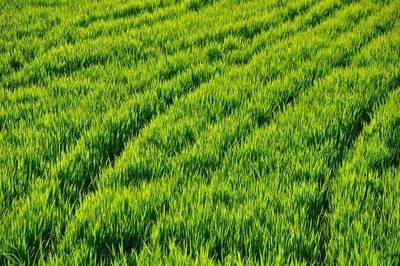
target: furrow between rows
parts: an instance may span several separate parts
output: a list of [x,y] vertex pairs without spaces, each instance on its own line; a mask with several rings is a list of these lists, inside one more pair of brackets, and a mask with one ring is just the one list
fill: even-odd
[[[386,101],[377,102],[371,115],[372,121],[364,126],[360,135],[343,157],[339,168],[333,174],[328,186],[326,207],[321,228],[324,238],[323,246],[324,254],[321,262],[337,264],[358,263],[369,264],[373,263],[394,265],[399,263],[399,251],[396,247],[399,218],[396,214],[400,211],[394,199],[399,193],[395,185],[398,181],[396,168],[400,165],[398,160],[400,152],[397,148],[398,133],[400,129],[398,126],[399,88],[389,95]],[[383,67],[392,66],[392,72],[399,74],[398,62],[400,54],[400,50],[396,46],[399,40],[399,30],[397,29],[377,38],[365,53],[363,57],[359,57],[354,60],[354,64],[363,67],[368,66],[368,61],[372,60]],[[378,217],[375,213],[386,214],[386,216]],[[399,85],[397,80],[393,86]],[[392,51],[388,59],[389,53],[386,51]],[[378,249],[383,253],[376,253]],[[372,202],[380,202],[376,205]]]

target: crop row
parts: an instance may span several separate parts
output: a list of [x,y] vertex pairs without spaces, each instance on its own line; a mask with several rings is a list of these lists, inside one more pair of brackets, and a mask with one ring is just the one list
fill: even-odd
[[[174,90],[179,91],[179,88],[174,88],[174,84],[165,85],[172,92],[168,92],[164,99],[158,99],[160,92],[156,91],[165,89],[159,89],[157,83],[151,83],[143,89],[142,81],[139,80],[139,82],[135,84],[128,83],[127,87],[121,86],[115,86],[111,92],[108,86],[104,86],[104,90],[109,92],[104,94],[102,90],[97,90],[93,93],[89,95],[88,99],[83,102],[78,102],[76,106],[81,106],[81,112],[77,112],[73,104],[65,113],[63,109],[61,113],[49,114],[51,123],[47,123],[49,126],[43,126],[47,119],[43,116],[41,120],[45,122],[39,122],[38,126],[34,127],[30,130],[23,126],[18,131],[12,128],[7,132],[14,132],[11,136],[4,137],[4,141],[9,139],[10,147],[7,152],[3,152],[8,156],[3,160],[12,165],[5,168],[6,172],[13,168],[13,172],[4,175],[9,177],[4,179],[10,184],[13,189],[18,189],[20,182],[24,182],[22,187],[24,188],[29,185],[32,174],[36,172],[40,175],[45,169],[40,165],[38,165],[34,162],[43,162],[44,155],[49,155],[49,159],[53,158],[63,149],[63,145],[67,145],[81,134],[82,128],[88,128],[89,124],[87,123],[93,123],[94,132],[100,132],[95,123],[92,122],[93,118],[93,114],[97,114],[100,110],[89,107],[92,106],[102,106],[103,112],[107,110],[106,118],[102,118],[99,123],[106,125],[110,123],[106,121],[108,118],[113,119],[117,113],[122,111],[117,107],[122,105],[122,103],[118,104],[115,109],[108,110],[108,106],[121,100],[119,97],[107,97],[108,95],[113,96],[114,92],[120,95],[119,93],[124,93],[124,90],[128,90],[127,99],[131,98],[140,105],[151,105],[147,102],[139,103],[137,97],[144,99],[151,96],[156,104],[164,105],[167,102],[178,96]],[[160,68],[156,64],[154,68],[158,71],[149,74],[145,72],[141,74],[150,80],[155,77],[158,79],[164,80],[163,76],[167,78],[172,78],[181,71],[185,70],[189,66],[193,67],[198,63],[208,63],[209,54],[201,54],[201,49],[198,50],[192,50],[191,54],[187,55],[185,53],[179,54],[174,58],[168,58],[162,63]],[[72,117],[70,121],[62,121],[60,125],[63,129],[57,130],[57,126],[54,132],[64,134],[70,132],[76,132],[76,134],[69,134],[70,138],[61,139],[64,135],[59,136],[49,131],[48,127],[54,127],[57,123],[58,117]],[[118,134],[124,139],[131,136],[131,134],[121,132],[117,126],[114,125],[110,126],[102,126],[110,129],[101,133],[99,133],[107,137],[111,142],[113,138],[108,138],[110,130],[113,130],[114,134]],[[38,139],[36,146],[31,142],[28,146],[24,140],[17,142],[19,136],[26,136],[29,141],[35,140],[35,135]],[[128,91],[132,86],[135,90],[144,91],[143,94],[130,96],[132,93]],[[135,118],[128,119],[124,119],[128,116],[121,115],[120,118],[121,123],[129,124]],[[19,142],[22,147],[27,146],[33,151],[31,153],[27,152],[23,149],[15,149]],[[184,89],[194,89],[190,87],[191,83],[189,79],[188,83],[179,85]],[[12,155],[14,150],[17,158],[21,158],[21,162],[14,160]],[[21,170],[16,167],[11,166],[16,164],[24,165]],[[35,156],[33,153],[42,151],[43,156]],[[16,194],[9,191],[3,195],[8,195],[11,197]],[[104,101],[98,102],[99,94],[103,96]],[[150,69],[146,68],[145,71],[154,71],[150,64]],[[97,160],[97,162],[105,162],[108,157],[103,160]],[[109,143],[108,145],[104,144],[104,148],[105,148],[114,143]],[[3,185],[3,189],[7,189],[9,185]],[[28,132],[32,132],[33,136],[25,133]],[[146,88],[150,88],[153,86],[152,90],[146,90]],[[229,57],[224,60],[229,62]],[[190,70],[186,75],[191,75]],[[40,172],[35,171],[35,166],[39,171]],[[54,151],[50,154],[49,154],[49,150]],[[70,123],[72,126],[66,128]],[[79,113],[79,120],[76,115]],[[121,147],[124,141],[118,146]],[[100,156],[107,156],[107,152],[106,154]],[[23,171],[28,169],[27,173]],[[93,172],[89,172],[88,174],[93,174]],[[35,114],[32,109],[32,112],[28,112]],[[126,115],[131,116],[127,112]],[[34,171],[30,171],[32,167]],[[89,114],[84,115],[89,111]],[[173,93],[172,96],[168,94]],[[49,133],[53,135],[48,136]],[[194,61],[191,59],[196,58]],[[32,123],[27,126],[31,126]],[[80,162],[84,164],[86,162]],[[5,202],[9,202],[7,199]],[[84,124],[86,121],[87,125]],[[78,123],[77,125],[73,123]]]
[[[385,99],[386,95],[399,85],[399,73],[393,72],[395,65],[387,65],[383,69],[381,62],[370,61],[366,66],[360,67],[353,65],[335,71],[319,81],[290,107],[276,117],[273,123],[257,130],[243,143],[235,145],[220,169],[211,177],[189,176],[178,174],[147,182],[136,180],[137,189],[115,188],[111,190],[104,188],[89,196],[75,216],[75,220],[68,226],[63,246],[74,259],[89,259],[81,256],[98,255],[97,259],[104,259],[108,255],[120,252],[123,256],[132,251],[132,259],[137,259],[138,253],[142,251],[144,260],[162,254],[177,254],[172,251],[177,249],[181,256],[209,257],[214,259],[237,258],[237,253],[248,259],[275,261],[280,259],[284,261],[313,262],[324,260],[324,240],[319,230],[326,199],[326,185],[334,167],[339,165],[345,153],[362,129],[362,125],[372,113],[375,103]],[[102,214],[98,221],[92,218],[97,212]],[[376,23],[383,17],[376,17]],[[369,46],[361,52],[368,52]],[[141,244],[148,239],[147,245]],[[136,228],[133,232],[127,229]],[[249,169],[257,170],[249,173]],[[316,129],[312,125],[319,125]],[[381,14],[386,14],[384,9]]]
[[[136,153],[140,155],[144,155],[141,152],[147,148],[148,148],[149,143],[156,148],[155,152],[147,155],[158,154],[162,157],[155,157],[161,159],[161,162],[165,162],[170,161],[169,157],[172,157],[176,154],[183,150],[187,147],[193,144],[196,140],[199,134],[205,138],[205,133],[202,133],[201,129],[204,128],[213,128],[212,124],[217,125],[214,127],[218,128],[218,122],[224,119],[224,117],[232,113],[238,112],[238,118],[241,118],[243,113],[240,113],[240,111],[234,111],[239,109],[239,107],[244,105],[251,109],[256,113],[260,111],[253,107],[257,105],[252,104],[248,104],[246,105],[247,99],[252,98],[259,88],[265,82],[271,81],[271,84],[275,84],[273,80],[277,77],[282,76],[282,78],[275,81],[277,85],[271,87],[277,90],[274,97],[270,97],[271,102],[272,110],[280,111],[282,107],[278,106],[283,106],[287,103],[292,101],[291,97],[295,97],[298,93],[297,89],[298,90],[304,87],[311,85],[315,78],[319,78],[323,75],[324,71],[328,72],[329,68],[325,70],[319,69],[314,65],[311,62],[306,63],[300,63],[300,67],[302,64],[304,69],[309,69],[311,73],[319,73],[317,74],[312,74],[316,76],[315,77],[311,75],[308,79],[301,79],[300,71],[297,78],[300,78],[300,81],[296,81],[296,79],[284,78],[287,73],[293,74],[297,65],[289,61],[281,66],[281,69],[277,68],[277,69],[271,71],[270,67],[273,66],[273,62],[271,65],[264,66],[264,75],[261,75],[261,77],[252,75],[252,70],[259,69],[262,65],[263,60],[268,59],[273,59],[282,61],[283,59],[277,55],[273,55],[277,53],[273,48],[271,54],[257,56],[255,59],[258,64],[252,62],[247,68],[243,68],[250,74],[242,74],[240,70],[230,71],[233,73],[230,79],[231,79],[232,84],[231,85],[233,91],[223,91],[221,86],[220,93],[220,96],[213,94],[217,91],[210,91],[210,93],[204,93],[204,89],[194,92],[193,95],[198,95],[198,100],[191,95],[180,100],[170,108],[169,112],[165,115],[159,116],[150,124],[152,129],[146,129],[141,133],[139,137],[134,143],[139,143],[137,144],[130,144],[134,147],[138,145],[146,145],[141,149],[130,148],[126,151],[125,151],[123,156],[125,156],[131,160],[136,157],[130,157]],[[53,221],[59,221],[60,218],[65,219],[63,215],[71,210],[71,206],[69,202],[65,202],[65,198],[69,198],[74,199],[77,195],[77,190],[79,194],[82,187],[78,185],[81,181],[74,179],[67,181],[71,183],[67,185],[63,185],[57,182],[57,179],[51,186],[55,189],[46,190],[46,188],[39,189],[31,195],[30,199],[26,199],[24,205],[28,211],[22,210],[23,215],[28,215],[32,212],[28,209],[39,211],[44,216],[38,219],[43,219],[37,224],[32,226],[36,228],[32,232],[38,232],[35,230],[42,230],[49,225],[45,223],[49,223],[53,224]],[[337,55],[339,56],[337,60],[332,62],[330,67],[341,66],[346,66],[348,61],[347,58],[352,54],[351,50],[347,50],[347,47],[351,47],[351,45],[355,42],[359,43],[361,46],[370,39],[376,34],[380,32],[373,27],[372,28],[372,32],[368,32],[364,35],[361,34],[361,37],[357,40],[357,38],[353,39],[344,45],[340,42],[345,42],[346,38],[339,39],[339,42],[335,43],[336,46],[329,47],[322,53],[318,54],[319,58],[323,59],[325,55],[326,58],[325,60],[329,66],[329,56],[333,52],[339,51]],[[296,56],[298,53],[300,58],[301,56],[300,52],[307,51],[307,44],[309,45],[319,39],[311,40],[307,43],[307,42],[301,34],[300,36],[295,39],[296,41],[279,42],[276,46],[281,45],[281,47],[295,47],[298,42],[302,41],[304,42],[303,46],[299,45],[300,48],[291,53]],[[152,176],[153,178],[157,176],[161,177],[165,175],[163,168],[160,167],[160,165],[152,166],[151,162],[147,165],[147,169],[151,169],[152,173],[146,172],[142,173],[138,173],[133,170],[133,175],[138,174],[148,178]],[[293,94],[285,99],[274,98],[277,95],[281,95],[279,89],[282,82],[287,84],[290,89],[293,89]],[[329,22],[325,23],[320,32],[325,32],[327,35],[326,39],[335,38],[335,26],[329,26]],[[64,222],[57,226],[50,225],[51,234],[54,234],[55,238],[62,237],[64,228],[63,227]],[[184,117],[195,115],[205,115],[205,119],[204,122],[198,123],[193,118],[191,123],[190,120],[182,120],[181,115]],[[128,168],[146,171],[146,167],[147,161],[133,160],[134,163],[139,163],[133,168],[128,166]],[[100,151],[93,157],[89,156],[89,162],[98,156],[103,156],[103,150],[97,150],[98,146],[109,147],[102,145],[94,145],[90,144],[91,138],[89,138],[89,147],[95,147],[94,151]],[[27,246],[31,248],[36,246],[40,250],[39,253],[40,253],[42,249],[46,249],[48,247],[41,247],[47,242],[41,242],[43,239],[39,239],[37,244],[29,245]],[[386,24],[390,22],[392,18],[389,15],[383,18],[385,18],[381,24],[375,20],[373,20],[376,25],[381,25],[387,26]],[[99,248],[97,254],[103,253],[105,247],[102,247],[101,242],[97,247],[97,243],[94,239],[92,245],[96,245],[96,248]],[[255,127],[251,123],[244,127],[244,131],[239,130],[239,137],[242,136],[240,132],[244,135],[246,135],[246,127],[249,128]],[[129,178],[129,171],[124,172],[125,164],[121,163],[122,167],[123,168],[116,170],[121,172]],[[85,153],[79,156],[74,155],[70,158],[80,160],[85,160]],[[174,126],[173,124],[167,123],[168,126],[164,129],[161,128],[165,126],[165,121],[172,122],[176,120],[181,121]],[[345,28],[347,23],[341,24],[339,22],[341,18],[337,18],[338,24],[337,28],[340,29],[341,27]],[[313,55],[310,51],[308,55],[304,56],[304,60],[307,62]],[[191,113],[189,108],[192,108],[204,101],[204,104],[199,105],[197,110],[195,109],[192,111],[195,113]],[[206,106],[215,106],[220,100],[220,108],[211,109]],[[263,123],[255,125],[258,126],[264,124],[269,118],[258,119]],[[236,82],[239,77],[239,80],[242,76],[243,81],[238,84],[243,84],[243,86],[238,86]],[[23,252],[27,252],[27,247],[25,251],[17,250],[19,255],[18,256],[24,257],[24,254],[20,254]],[[323,47],[322,41],[327,41],[322,38],[319,40],[322,42],[316,42],[316,47],[318,44]],[[15,228],[23,229],[19,232],[26,233],[24,227],[20,228],[17,224]],[[101,178],[106,179],[110,176],[114,176],[106,173]],[[158,130],[164,130],[166,138],[163,137],[162,133],[160,134]],[[162,171],[155,174],[153,169],[161,169]],[[126,247],[126,245],[122,245],[124,250],[128,250],[133,247]],[[72,170],[66,170],[70,173],[74,173],[76,169],[72,167]],[[231,123],[235,124],[238,119],[230,119]],[[91,172],[87,170],[89,169],[81,168],[84,169],[81,173]],[[252,83],[253,79],[261,79],[260,81]],[[225,83],[230,80],[226,78],[221,81]],[[260,93],[259,100],[265,100]],[[174,138],[168,138],[172,135],[179,134]],[[44,240],[46,237],[47,228],[44,232]],[[51,208],[48,208],[47,204],[56,204],[51,206]],[[193,162],[198,162],[198,158],[194,158]],[[61,192],[67,195],[60,195],[60,189],[62,187]],[[358,30],[357,34],[353,34],[356,36],[360,35],[360,32]],[[61,167],[61,169],[67,169],[68,163],[67,166]],[[175,141],[173,143],[169,143],[170,139]],[[106,130],[102,129],[101,132],[109,132]],[[123,160],[117,161],[117,163],[122,162],[126,162]],[[190,161],[187,165],[194,165]],[[158,204],[154,204],[154,208],[157,208]],[[113,154],[119,154],[117,153],[111,152],[111,155],[114,156]],[[251,119],[247,119],[248,123],[252,121]],[[114,124],[118,126],[117,128],[121,128],[119,124]],[[335,48],[341,48],[342,46],[342,50],[338,50]],[[88,184],[84,183],[84,187],[88,186]],[[355,14],[359,14],[360,11],[358,10]],[[135,248],[136,249],[142,245],[140,244]],[[266,89],[264,93],[270,92]],[[81,179],[85,181],[83,182],[89,182],[85,179]],[[262,104],[258,104],[261,109]],[[111,143],[114,148],[115,143]],[[360,47],[355,45],[356,49]],[[152,160],[151,156],[147,158]],[[186,156],[182,156],[182,158],[187,158]],[[85,164],[80,164],[80,166],[84,166]],[[117,177],[122,174],[116,174]],[[143,226],[141,223],[137,226]],[[132,241],[128,241],[127,243],[132,243]],[[250,89],[251,90],[247,90],[249,85]],[[49,178],[53,177],[52,173]],[[141,233],[140,229],[137,234]],[[348,15],[352,15],[350,11]],[[310,50],[313,46],[309,46]],[[290,64],[293,64],[292,69]],[[229,116],[226,120],[229,121]],[[18,243],[23,243],[23,240]],[[213,99],[214,96],[218,98]],[[146,154],[144,158],[148,157]],[[250,88],[254,85],[253,89]],[[134,154],[128,155],[133,152]],[[351,24],[351,18],[349,22]],[[361,26],[365,28],[365,25]],[[286,76],[290,78],[290,75]],[[135,122],[135,119],[131,120]],[[17,240],[17,234],[15,234]],[[117,237],[123,237],[123,235]],[[235,93],[231,92],[238,91]],[[145,137],[148,135],[150,137]],[[119,143],[124,143],[124,141]],[[136,167],[139,165],[141,167]],[[46,181],[43,182],[46,184]],[[72,188],[72,191],[69,189]],[[380,19],[383,17],[379,17]],[[338,35],[340,31],[339,29]],[[209,87],[211,88],[211,84]],[[131,152],[128,150],[132,150]],[[16,233],[18,229],[16,229]],[[254,90],[254,92],[251,91]],[[246,124],[246,122],[243,123]]]
[[[121,32],[119,28],[125,26],[117,24],[116,29],[103,29],[102,25],[96,25],[92,28],[80,30],[72,25],[66,28],[64,23],[59,32],[51,33],[44,44],[42,39],[29,45],[34,50],[35,55],[30,56],[29,62],[19,64],[17,71],[6,77],[4,85],[8,87],[21,86],[21,77],[27,79],[22,84],[33,82],[45,82],[42,79],[48,71],[62,73],[84,66],[83,61],[87,64],[99,63],[107,59],[112,60],[116,55],[112,52],[116,49],[125,49],[129,46],[137,52],[125,58],[118,58],[132,65],[131,56],[137,59],[151,55],[155,57],[160,56],[158,50],[183,49],[182,44],[200,37],[206,28],[211,33],[216,29],[221,28],[221,17],[227,17],[224,21],[226,26],[232,26],[233,21],[240,23],[243,19],[248,17],[248,13],[242,10],[253,10],[254,17],[265,9],[255,9],[255,2],[237,5],[229,10],[229,16],[226,16],[228,11],[223,7],[230,3],[222,1],[212,8],[203,11],[194,16],[192,11],[186,14],[180,10],[175,11],[181,15],[177,17],[167,17],[168,19],[161,19],[168,10],[161,9],[161,14],[154,14],[153,23],[145,23],[140,19],[144,16],[132,17],[138,23],[134,25],[127,24],[129,29]],[[78,58],[64,58],[63,55],[66,51],[70,54],[77,54]],[[66,65],[61,68],[57,64],[63,57],[66,61]],[[98,52],[94,54],[89,53],[95,47]],[[272,1],[269,5],[261,5],[267,8],[273,5]],[[103,23],[107,25],[113,24],[108,20]],[[67,43],[59,42],[64,39],[69,39]],[[46,64],[50,64],[47,69],[42,69]],[[206,21],[209,23],[199,23],[199,21]],[[19,59],[11,57],[10,61]],[[77,66],[75,61],[82,63]],[[25,50],[21,47],[18,51]],[[142,57],[137,57],[139,52]],[[36,72],[41,71],[40,75]],[[175,41],[176,37],[180,39]],[[35,60],[31,62],[34,56]],[[33,53],[23,52],[27,54]]]
[[[331,183],[329,197],[329,214],[326,219],[327,232],[329,239],[327,246],[327,261],[336,264],[354,263],[371,264],[390,264],[395,265],[400,263],[400,227],[400,208],[398,200],[400,193],[399,174],[398,170],[400,165],[400,92],[399,84],[397,89],[388,96],[388,100],[381,107],[377,108],[369,125],[364,128],[353,149],[349,152],[341,166],[336,177]],[[364,67],[369,60],[379,61],[382,68],[389,64],[394,65],[398,62],[400,54],[399,48],[396,44],[399,40],[399,30],[395,31],[376,40],[374,48],[369,50],[363,57],[359,57],[356,64]]]

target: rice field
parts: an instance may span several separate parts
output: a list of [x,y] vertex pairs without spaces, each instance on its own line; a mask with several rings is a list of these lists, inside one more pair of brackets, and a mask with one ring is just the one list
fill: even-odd
[[399,265],[400,261],[400,0],[92,0],[0,0],[0,265]]

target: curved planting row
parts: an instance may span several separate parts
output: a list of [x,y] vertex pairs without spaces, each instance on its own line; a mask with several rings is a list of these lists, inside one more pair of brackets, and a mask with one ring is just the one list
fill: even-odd
[[[61,265],[70,264],[290,264],[398,263],[398,167],[400,163],[397,141],[398,122],[396,110],[400,83],[398,37],[400,4],[395,1],[344,1],[340,0],[262,1],[159,0],[118,3],[106,0],[94,6],[85,2],[51,1],[16,2],[14,7],[0,2],[7,14],[0,16],[0,28],[5,34],[0,39],[0,73],[2,88],[0,98],[0,264],[12,263]],[[31,26],[22,16],[11,17],[16,6],[24,7],[33,18]],[[60,14],[77,9],[78,15],[60,19]],[[17,30],[11,23],[19,20],[22,26]]]
[[[161,206],[152,217],[152,219],[142,222],[148,225],[140,238],[135,238],[134,242],[144,242],[149,236],[151,240],[149,232],[155,220],[160,219],[159,225],[167,231],[160,232],[158,227],[152,231],[152,237],[154,233],[156,241],[154,245],[157,248],[168,246],[174,238],[179,239],[184,242],[177,245],[186,252],[195,256],[200,255],[196,253],[202,245],[201,242],[197,242],[191,246],[193,235],[198,235],[199,237],[198,241],[206,241],[208,238],[200,232],[196,233],[196,228],[200,228],[206,230],[205,225],[207,223],[208,219],[199,219],[180,216],[180,211],[184,212],[187,210],[179,209],[186,205],[186,208],[191,209],[189,202],[193,202],[189,199],[181,196],[187,191],[207,191],[202,185],[200,190],[193,180],[193,176],[188,176],[184,173],[180,172],[182,165],[172,165],[176,170],[171,172],[176,174],[169,177],[171,180],[167,179],[163,179],[155,184],[153,189],[153,180],[148,185],[149,189],[158,195],[161,192],[165,192],[164,196],[157,196],[158,199],[162,200],[162,204]],[[175,120],[176,126],[167,126],[166,130],[162,129],[157,130],[156,124],[152,123],[155,127],[154,131],[143,131],[142,133],[132,147],[130,152],[125,151],[123,155],[126,160],[118,161],[118,164],[108,172],[104,173],[101,178],[104,179],[112,179],[121,175],[133,178],[141,177],[142,176],[148,178],[149,176],[153,178],[158,177],[162,177],[165,167],[169,165],[168,160],[162,159],[170,153],[170,147],[175,147],[172,155],[179,151],[186,141],[190,144],[192,138],[196,136],[196,130],[193,136],[193,131],[197,126],[202,127],[202,124],[193,126],[193,124],[189,123],[190,119],[186,121],[184,120]],[[81,248],[90,251],[85,253],[87,256],[96,254],[105,258],[114,252],[123,252],[123,254],[131,252],[132,249],[138,251],[137,248],[124,244],[125,243],[124,239],[130,237],[129,231],[119,230],[118,222],[113,224],[109,224],[104,219],[94,223],[94,220],[92,225],[86,223],[85,212],[85,210],[91,212],[86,206],[92,206],[95,204],[97,197],[102,198],[102,188],[99,193],[95,193],[93,201],[91,200],[92,196],[89,197],[88,203],[84,202],[82,206],[83,211],[79,210],[76,215],[76,221],[74,221],[70,229],[67,228],[67,237],[62,244],[64,248],[73,250],[72,255],[76,249],[76,251],[82,255],[79,251]],[[182,231],[183,235],[179,235],[179,229],[173,227],[172,231],[164,228],[169,225],[174,226],[174,223],[168,223],[170,219],[174,220],[175,218],[181,221],[180,218],[186,221],[199,221],[204,222],[203,226],[195,223],[193,226],[192,231]],[[385,18],[383,11],[380,15],[375,17],[369,21],[369,25],[373,24],[386,23],[381,21],[384,17],[386,22],[390,21],[392,17],[389,15]],[[90,236],[85,232],[91,232],[91,226],[99,226],[98,231],[94,231],[92,233],[99,232],[93,243],[85,238]],[[225,257],[227,254],[215,247],[216,249],[209,251],[211,256],[215,258],[221,257]],[[112,216],[117,215],[122,215],[122,211],[115,209],[109,211],[101,206],[96,204],[104,212]],[[138,194],[142,191],[147,191],[147,186],[144,182],[142,186],[140,180],[134,179],[133,181],[139,182],[139,187]],[[219,216],[205,207],[204,211],[204,215],[208,215],[209,219],[213,220],[214,215]],[[171,113],[172,117],[180,113],[184,114],[188,112],[190,113],[186,108],[184,112],[179,112],[174,109],[171,109]],[[172,211],[171,200],[173,203],[175,197],[177,201],[177,205],[175,211]],[[78,249],[70,244],[78,242],[82,237],[82,246],[78,245]],[[240,245],[236,245],[228,242],[224,244],[225,249],[229,249],[229,244],[232,244],[232,247],[237,247]],[[163,142],[163,136],[159,130],[165,131],[165,135],[166,139]],[[239,238],[236,244],[243,243],[239,241],[246,242],[243,239]],[[241,254],[246,255],[242,250],[249,250],[244,247],[240,250]],[[165,217],[164,211],[168,211],[170,214]],[[108,248],[101,247],[105,243],[107,242]],[[176,127],[176,131],[175,133],[169,130]],[[199,212],[192,212],[194,216],[199,215]],[[368,40],[368,32],[363,36]],[[191,117],[197,117],[201,112],[197,113],[196,111],[196,116],[192,115]],[[115,184],[119,184],[121,180],[117,179]],[[238,225],[243,224],[242,220],[237,222]],[[181,145],[175,141],[184,141]],[[194,208],[202,209],[198,204]],[[220,226],[225,223],[217,220],[222,223],[216,223]],[[181,228],[186,228],[184,224],[180,224]],[[80,259],[90,259],[91,257],[84,257]],[[233,217],[228,216],[226,222]],[[176,132],[179,132],[180,137],[177,137]],[[106,194],[112,193],[106,189]],[[133,222],[137,219],[133,217],[131,221]],[[173,133],[173,137],[166,137]],[[162,125],[169,125],[172,123],[166,123]],[[317,86],[314,90],[315,91],[319,90]],[[160,117],[160,122],[165,120]],[[191,189],[191,184],[196,188]],[[348,46],[353,40],[349,40]],[[257,252],[253,256],[258,257]],[[214,185],[211,190],[216,189]],[[374,35],[374,30],[370,34]],[[139,140],[143,137],[144,137],[143,141]],[[201,176],[199,180],[204,180]],[[126,243],[130,243],[134,240],[126,242]],[[115,245],[110,245],[110,243],[115,243]],[[313,255],[318,257],[318,253]],[[344,55],[346,50],[342,51]],[[229,236],[225,239],[231,239]],[[143,247],[143,244],[138,244],[142,247]],[[148,207],[153,206],[151,203]],[[142,211],[146,212],[147,208]],[[209,233],[210,239],[212,234]],[[154,201],[154,205],[158,205]],[[206,229],[211,231],[214,229]],[[231,233],[235,233],[234,229]],[[145,248],[142,252],[146,252]],[[103,227],[103,224],[108,225]],[[133,195],[128,197],[135,197]],[[193,160],[197,162],[199,160]],[[207,177],[205,180],[209,180]],[[251,254],[248,256],[251,258]],[[149,138],[146,137],[148,134]],[[110,214],[111,212],[115,214]],[[160,236],[156,234],[161,234]],[[207,244],[207,242],[202,244]]]
[[[364,128],[353,149],[349,152],[335,177],[332,181],[329,196],[330,203],[326,220],[325,228],[329,237],[326,246],[326,262],[336,264],[358,263],[367,264],[388,264],[395,265],[400,263],[400,251],[399,247],[400,231],[400,206],[398,200],[400,193],[399,173],[400,159],[400,91],[398,87],[394,92],[389,95],[387,101],[381,107],[377,108],[369,125]],[[380,63],[382,68],[389,64],[395,66],[400,58],[400,51],[398,45],[400,33],[398,29],[379,38],[363,57],[359,57],[355,62],[362,67],[368,64],[369,59]]]
[[[229,11],[229,16],[226,16],[228,11],[224,7],[224,3],[221,3],[214,8],[210,8],[194,15],[193,13],[184,14],[180,17],[174,18],[150,25],[142,25],[139,27],[122,33],[116,32],[109,34],[100,34],[94,38],[81,36],[77,32],[76,37],[78,41],[50,46],[47,50],[40,54],[31,62],[25,65],[19,70],[10,74],[4,78],[2,83],[4,87],[11,89],[32,84],[46,84],[50,82],[47,78],[59,75],[64,75],[80,69],[80,68],[95,64],[104,64],[110,61],[119,60],[122,64],[131,66],[136,60],[145,60],[150,57],[158,57],[167,52],[170,54],[189,47],[187,42],[193,40],[188,36],[194,36],[194,39],[201,38],[205,29],[211,33],[220,27],[222,23],[230,23],[247,19],[248,14],[242,10],[254,10],[251,15],[256,16],[262,13],[264,9],[259,10],[249,7],[245,8],[246,4],[237,5]],[[209,21],[209,23],[199,23],[199,21]],[[220,20],[223,15],[226,19]],[[254,5],[255,1],[250,3]]]
[[[95,259],[104,259],[113,254],[125,256],[130,253],[132,260],[159,260],[156,255],[181,256],[207,257],[227,262],[239,259],[241,255],[247,260],[317,262],[324,258],[323,237],[319,230],[326,193],[325,185],[335,164],[339,165],[347,147],[354,141],[360,131],[363,121],[367,122],[375,104],[398,85],[399,77],[390,65],[383,69],[372,60],[368,65],[361,68],[351,66],[336,70],[318,82],[298,99],[295,104],[276,117],[274,122],[253,132],[246,142],[233,148],[219,171],[210,178],[185,176],[179,174],[146,183],[139,182],[136,189],[117,189],[102,189],[89,197],[78,211],[72,224],[68,227],[62,250],[72,250],[69,256],[80,261]],[[141,235],[132,235],[129,230],[119,226],[119,222],[110,222],[109,217],[124,217],[124,212],[152,213],[151,218],[135,216],[123,222],[129,224],[139,221],[145,225]],[[142,202],[125,210],[109,207],[116,202],[124,201],[145,196]],[[383,20],[391,21],[394,14],[388,15],[392,5],[370,21],[371,30]],[[93,206],[107,218],[96,221],[90,219]],[[104,198],[109,200],[110,204],[96,204]],[[305,121],[315,121],[319,127],[315,128]],[[136,243],[142,246],[131,246],[125,243]],[[151,204],[144,203],[151,199]],[[159,206],[154,211],[153,206]],[[254,173],[247,170],[254,169]]]
[[[104,123],[105,128],[99,128],[102,129],[93,131],[95,137],[98,133],[102,133],[98,136],[102,139],[91,137],[84,141],[82,146],[80,145],[72,153],[68,155],[70,159],[64,160],[60,167],[56,167],[54,172],[50,172],[49,177],[58,177],[53,184],[50,178],[51,185],[43,185],[46,187],[51,187],[57,190],[56,186],[65,187],[61,191],[64,193],[59,196],[66,198],[65,197],[73,199],[73,195],[79,194],[81,187],[86,187],[90,182],[88,174],[92,176],[96,174],[92,170],[108,161],[107,153],[102,152],[108,150],[107,147],[115,147],[114,137],[110,137],[107,133],[114,129],[120,129],[121,125],[115,123],[119,121],[113,121],[114,116],[110,115],[110,121],[111,125],[108,123]],[[39,188],[34,190],[32,200],[36,201],[37,198],[41,203],[42,205],[47,203],[42,201],[41,202],[42,196],[34,196],[38,193],[43,195],[49,192],[41,192],[40,185]],[[120,121],[129,126],[129,121],[135,121],[135,116],[131,118],[125,119],[123,115],[119,117],[123,118]],[[30,212],[30,207],[32,204],[30,200],[26,200],[27,205],[20,210]],[[103,141],[101,145],[97,145],[92,143],[99,143],[100,140],[107,141],[106,146]],[[139,102],[141,105],[149,103],[145,101],[141,98]],[[82,185],[73,184],[79,180],[72,176],[76,176],[80,181]],[[47,225],[40,225],[44,221],[43,217],[40,220],[39,226],[49,226]],[[121,131],[113,131],[123,138],[127,136],[117,133]],[[27,229],[22,229],[19,231],[29,235],[29,233],[25,231]],[[29,245],[33,247],[39,245],[34,242]],[[27,248],[23,248],[27,253],[32,252]],[[295,27],[302,24],[299,22],[294,25]],[[62,185],[62,183],[68,181],[67,185]],[[48,216],[46,211],[43,216]],[[94,153],[88,153],[91,149]],[[130,129],[128,126],[128,130],[134,130],[134,128]],[[312,16],[315,16],[315,13],[311,13]],[[53,219],[55,218],[47,220],[48,221],[55,220]],[[30,227],[35,225],[31,223]],[[61,211],[63,209],[60,205]],[[100,146],[103,149],[99,149]],[[106,158],[103,160],[100,158]],[[28,256],[24,254],[23,256]]]

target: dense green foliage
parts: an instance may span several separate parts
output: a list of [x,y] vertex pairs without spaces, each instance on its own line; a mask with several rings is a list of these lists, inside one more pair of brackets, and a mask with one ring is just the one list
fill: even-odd
[[400,265],[400,1],[380,0],[134,0],[73,1],[67,0],[0,0],[0,264],[37,264],[60,265],[103,264],[184,264],[279,264]]

